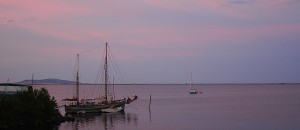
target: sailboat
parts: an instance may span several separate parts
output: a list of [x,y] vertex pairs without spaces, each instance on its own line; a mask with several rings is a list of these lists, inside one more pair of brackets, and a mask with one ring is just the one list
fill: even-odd
[[191,75],[190,86],[189,84],[190,88],[189,94],[198,94],[198,90],[197,90],[193,88],[192,87],[192,72]]
[[76,63],[77,64],[76,69],[76,96],[72,98],[67,98],[62,100],[69,103],[65,103],[64,108],[65,106],[65,111],[67,114],[82,113],[102,113],[102,112],[106,113],[119,112],[124,111],[125,107],[125,104],[129,104],[136,100],[137,100],[138,97],[136,95],[131,98],[116,99],[112,97],[109,97],[108,86],[109,88],[109,76],[108,72],[109,68],[108,63],[108,43],[106,43],[104,65],[104,82],[105,92],[104,97],[98,98],[87,99],[83,99],[79,100],[79,89],[80,85],[79,80],[79,54],[77,54],[77,58]]

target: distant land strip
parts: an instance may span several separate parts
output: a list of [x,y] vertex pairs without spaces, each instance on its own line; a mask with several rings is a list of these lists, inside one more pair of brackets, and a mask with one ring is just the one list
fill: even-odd
[[[74,85],[77,83],[74,81],[64,80],[60,79],[50,78],[49,79],[33,80],[24,80],[20,82],[16,82],[19,84],[34,85]],[[193,83],[193,85],[233,85],[250,84],[300,84],[300,83]],[[117,83],[114,85],[187,85],[190,83],[129,83],[123,84]],[[98,83],[81,83],[79,84],[86,85],[102,85],[104,84]]]

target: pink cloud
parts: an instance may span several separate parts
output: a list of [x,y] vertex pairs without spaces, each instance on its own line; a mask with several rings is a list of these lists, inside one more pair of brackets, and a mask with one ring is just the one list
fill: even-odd
[[[273,1],[268,0],[254,1],[246,2],[242,4],[233,4],[231,0],[205,0],[201,1],[197,0],[179,1],[169,0],[147,0],[149,1],[145,1],[145,3],[151,6],[157,7],[168,10],[172,10],[181,12],[194,13],[211,12],[215,15],[221,15],[242,19],[251,19],[256,18],[261,15],[263,15],[260,17],[266,17],[266,15],[269,16],[273,14],[273,18],[277,13],[275,12],[280,12],[280,10],[278,10],[278,7],[285,4],[290,3],[290,0],[271,0]],[[256,12],[258,13],[252,13],[254,12],[252,11]]]
[[[130,8],[132,3],[127,1],[121,2],[106,2],[99,4],[99,2],[91,1],[95,3],[84,2],[76,3],[76,1],[67,3],[61,0],[53,1],[44,0],[40,1],[29,0],[25,1],[9,0],[11,1],[0,1],[0,5],[9,8],[0,13],[0,17],[8,17],[16,20],[15,24],[19,26],[40,34],[60,39],[83,43],[87,43],[93,39],[99,39],[110,42],[110,40],[118,42],[116,38],[121,39],[118,41],[129,45],[138,46],[150,46],[148,47],[165,45],[162,47],[173,46],[183,47],[187,43],[205,43],[220,39],[227,39],[231,40],[239,38],[244,38],[253,37],[251,38],[279,35],[281,30],[287,32],[294,31],[298,31],[299,27],[298,25],[285,25],[277,26],[273,25],[265,27],[239,28],[229,27],[215,27],[211,26],[207,27],[201,25],[192,27],[188,26],[182,27],[168,27],[160,26],[156,27],[138,26],[122,26],[107,28],[102,28],[98,26],[94,28],[85,26],[81,27],[76,24],[72,25],[72,17],[95,15],[95,17],[106,15],[120,16],[124,18],[138,17],[140,15],[138,11]],[[249,16],[244,13],[241,8],[224,6],[227,1],[219,0],[209,0],[203,1],[191,0],[187,1],[159,0],[146,0],[143,4],[164,9],[176,11],[184,11],[188,13],[198,13],[201,11],[213,12],[215,14],[227,15],[232,17],[241,18],[248,18]],[[266,0],[260,2],[259,8],[261,9],[268,6],[275,5],[286,2],[286,0],[277,0],[273,3]],[[32,17],[38,19],[35,21],[27,22],[23,20]],[[256,17],[252,15],[249,19]]]
[[229,6],[224,6],[226,2],[225,2],[222,0],[207,0],[203,1],[195,0],[182,1],[166,0],[160,1],[162,0],[149,0],[144,2],[146,3],[146,4],[168,10],[172,10],[181,12],[194,13],[198,13],[213,12],[216,14],[227,15],[232,17],[245,18],[245,16],[241,13],[240,12],[228,7]]
[[143,37],[137,37],[133,39],[124,39],[129,45],[136,46],[149,46],[150,48],[154,46],[166,47],[169,46],[179,46],[181,47],[187,44],[197,43],[198,44],[214,43],[223,44],[231,44],[224,40],[240,40],[240,44],[244,43],[243,40],[259,39],[264,38],[272,38],[284,36],[286,34],[295,34],[300,33],[300,24],[283,24],[281,25],[272,25],[266,26],[246,27],[242,28],[228,27],[199,27],[177,28],[166,28],[168,27],[162,28],[137,28],[129,32],[135,32],[131,35],[137,35],[137,36],[141,35]]
[[73,41],[78,42],[86,42],[97,37],[102,39],[112,37],[119,32],[113,31],[107,29],[99,28],[99,26],[94,27],[82,24],[75,21],[79,19],[83,21],[81,17],[92,16],[96,18],[103,16],[119,16],[125,17],[131,13],[138,12],[136,11],[130,10],[130,2],[109,2],[89,1],[84,2],[82,1],[71,1],[51,0],[53,1],[43,0],[38,1],[32,0],[21,1],[15,0],[11,0],[9,1],[0,1],[0,5],[1,5],[5,8],[0,11],[0,17],[14,20],[14,25],[33,31],[40,34],[60,39]]
[[300,33],[300,24],[288,24],[284,25],[273,25],[261,27],[241,28],[217,28],[213,29],[213,28],[207,30],[211,36],[212,37],[217,37],[221,39],[227,39],[231,40],[238,39],[243,39],[247,40],[263,38],[274,38],[283,36],[286,34],[293,34]]
[[0,1],[0,3],[4,8],[0,14],[0,16],[6,18],[15,20],[14,24],[23,28],[25,28],[41,34],[63,39],[78,41],[82,41],[82,37],[78,37],[83,33],[76,33],[78,32],[82,32],[83,30],[74,27],[74,31],[68,32],[61,30],[62,29],[58,26],[54,24],[58,23],[62,23],[66,22],[73,23],[67,20],[69,18],[76,15],[86,15],[94,12],[87,7],[83,6],[76,5],[71,3],[65,3],[61,1],[55,1],[41,0],[37,1],[33,0],[20,1],[16,0],[11,0],[7,1]]
[[82,6],[75,5],[71,3],[65,3],[61,1],[57,1],[39,0],[38,1],[34,0],[19,1],[17,0],[11,0],[7,1],[0,1],[1,5],[7,8],[8,9],[3,11],[9,17],[13,17],[17,18],[22,17],[20,18],[29,17],[33,17],[41,19],[63,18],[67,16],[73,15],[77,15],[90,13],[92,12],[89,8]]
[[167,10],[182,11],[187,11],[192,10],[187,6],[191,3],[188,1],[182,1],[166,0],[144,0],[145,4],[151,6]]

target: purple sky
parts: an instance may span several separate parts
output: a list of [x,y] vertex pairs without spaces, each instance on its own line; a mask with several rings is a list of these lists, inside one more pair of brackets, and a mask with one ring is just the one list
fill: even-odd
[[[193,81],[197,83],[239,83],[300,82],[300,0],[161,0],[129,0],[113,1],[91,0],[87,1],[79,0],[28,0],[24,1],[14,0],[0,0],[0,82],[6,82],[8,78],[13,82],[31,78],[33,72],[36,79],[55,78],[73,80],[76,53],[81,53],[80,71],[81,82],[95,82],[103,52],[104,43],[108,42],[121,69],[129,83],[182,83],[189,82],[191,72],[193,72]],[[90,48],[96,48],[89,52]]]

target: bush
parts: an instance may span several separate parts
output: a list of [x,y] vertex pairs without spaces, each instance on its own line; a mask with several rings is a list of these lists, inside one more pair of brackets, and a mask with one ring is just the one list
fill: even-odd
[[23,91],[15,93],[17,94],[11,95],[0,95],[0,129],[10,129],[22,127],[32,128],[44,126],[54,126],[55,124],[59,124],[61,121],[62,117],[57,108],[57,104],[55,99],[49,95],[48,91],[46,89],[42,88],[43,89],[37,90],[30,89],[27,91]]

